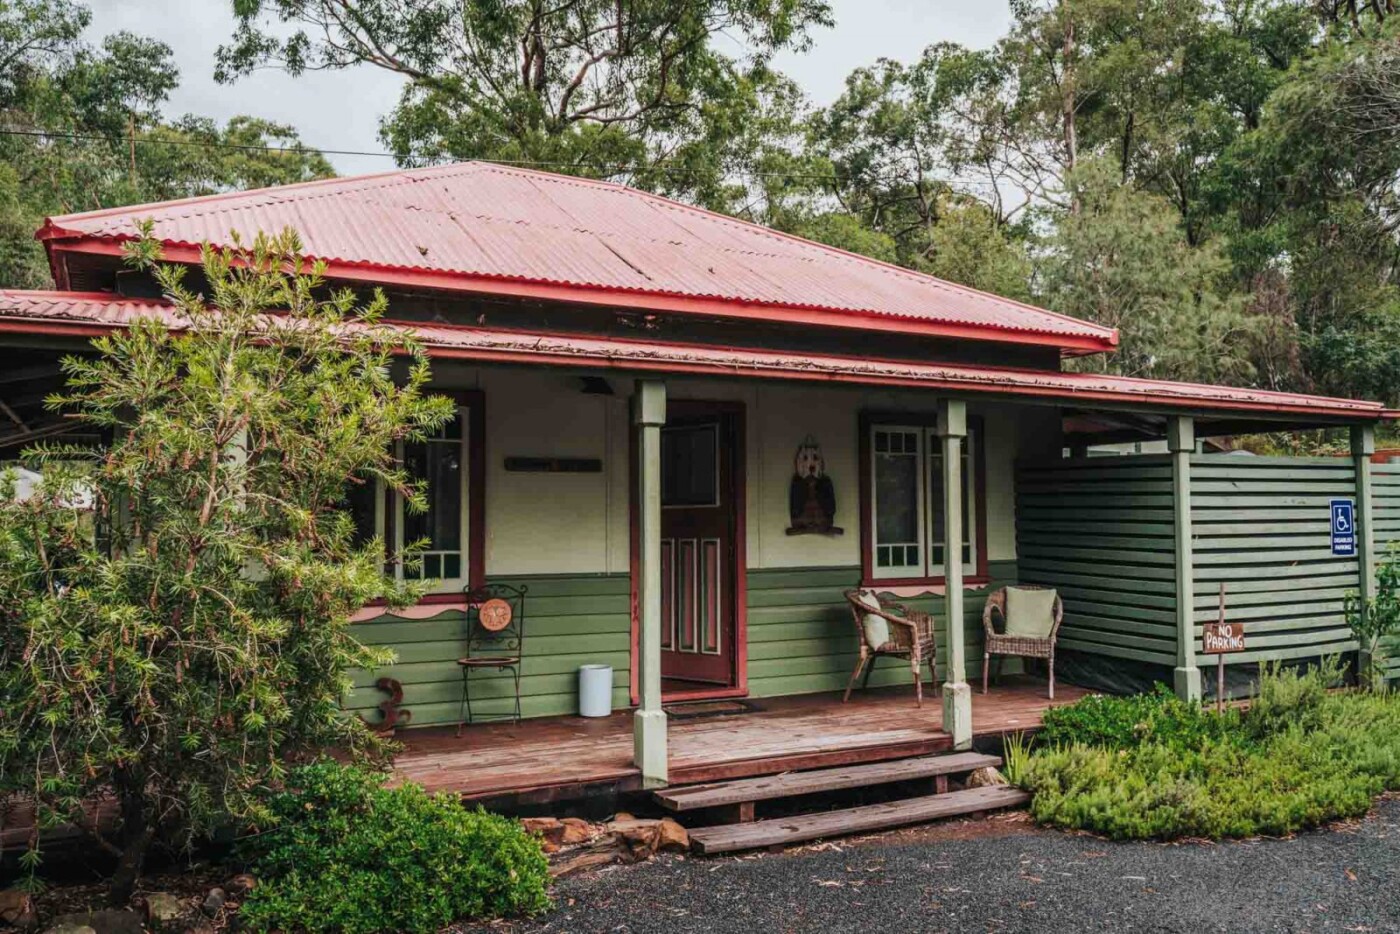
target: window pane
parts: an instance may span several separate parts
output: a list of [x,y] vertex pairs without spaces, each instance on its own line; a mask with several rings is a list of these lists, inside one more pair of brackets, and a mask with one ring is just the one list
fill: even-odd
[[718,426],[713,424],[663,429],[661,437],[662,506],[718,506]]
[[374,538],[377,533],[376,499],[378,491],[376,483],[372,480],[366,480],[362,482],[349,484],[345,498],[346,506],[354,526],[352,541],[357,547],[365,545]]
[[918,497],[920,481],[920,463],[918,453],[918,435],[914,432],[882,430],[875,432],[873,474],[875,553],[875,565],[880,568],[907,568],[920,566],[922,541]]
[[422,553],[422,572],[406,571],[406,575],[437,579],[460,578],[465,537],[462,509],[465,490],[460,417],[450,421],[435,437],[424,442],[410,443],[404,446],[404,466],[411,478],[426,482],[427,511],[415,514],[404,511],[402,543],[407,544],[426,539],[427,546]]
[[[930,447],[929,464],[930,562],[930,573],[937,576],[943,574],[945,559],[944,537],[946,530],[943,496],[943,476],[941,439],[931,434],[928,441]],[[974,465],[971,454],[974,444],[974,437],[970,431],[961,444],[960,459],[963,490],[962,501],[962,563],[969,566],[975,563],[973,544],[976,532],[971,504],[976,500]]]

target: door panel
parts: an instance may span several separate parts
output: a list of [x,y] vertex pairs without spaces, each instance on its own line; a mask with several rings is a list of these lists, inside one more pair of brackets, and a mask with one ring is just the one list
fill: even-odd
[[734,418],[722,411],[706,411],[700,403],[685,403],[668,414],[668,422],[662,433],[662,676],[669,682],[688,682],[691,689],[736,685],[735,605],[737,493],[734,487]]

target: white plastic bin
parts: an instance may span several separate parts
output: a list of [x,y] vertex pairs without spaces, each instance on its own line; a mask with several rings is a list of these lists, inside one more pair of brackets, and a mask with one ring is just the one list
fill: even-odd
[[611,699],[612,695],[613,669],[611,665],[591,664],[579,668],[579,715],[586,717],[606,717],[612,713]]

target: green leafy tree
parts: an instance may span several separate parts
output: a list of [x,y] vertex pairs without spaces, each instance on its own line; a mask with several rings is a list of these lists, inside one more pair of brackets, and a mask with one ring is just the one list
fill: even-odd
[[1118,167],[1108,161],[1083,161],[1068,179],[1077,209],[1059,217],[1043,265],[1043,298],[1054,310],[1120,329],[1121,349],[1114,355],[1091,358],[1086,366],[1133,375],[1215,382],[1247,382],[1254,376],[1250,356],[1255,324],[1244,313],[1244,296],[1230,290],[1228,262],[1216,249],[1190,246],[1169,203],[1120,182]]
[[[402,77],[407,82],[397,108],[383,119],[382,136],[403,164],[475,158],[545,162],[560,171],[620,177],[654,190],[688,191],[712,185],[721,167],[703,155],[728,141],[714,126],[727,123],[733,108],[748,109],[773,52],[805,48],[809,28],[831,22],[826,0],[548,0],[504,0],[488,3],[413,0],[233,0],[237,28],[231,42],[220,50],[217,77],[229,81],[261,65],[277,65],[292,73],[370,65]],[[722,52],[722,35],[747,52],[739,57]],[[669,168],[657,177],[648,173],[659,164]]]
[[[361,305],[350,291],[327,291],[319,267],[302,268],[298,239],[290,232],[225,251],[204,250],[202,296],[183,285],[183,267],[160,267],[154,274],[175,307],[170,321],[148,318],[95,343],[96,355],[66,359],[69,389],[52,404],[114,439],[98,453],[57,447],[27,451],[26,460],[46,477],[38,493],[19,502],[11,480],[0,500],[0,814],[9,798],[37,801],[41,826],[73,820],[117,858],[111,900],[125,903],[152,844],[188,842],[223,825],[266,821],[264,791],[283,777],[288,759],[332,746],[358,756],[383,752],[382,744],[360,722],[339,713],[351,668],[381,665],[389,656],[358,644],[349,629],[350,615],[373,598],[402,606],[417,593],[385,576],[383,543],[356,544],[344,502],[349,486],[378,481],[421,510],[425,495],[390,457],[394,442],[433,433],[453,412],[450,400],[425,394],[429,365],[416,341],[382,325],[383,296]],[[113,829],[93,823],[86,806],[110,793],[120,813]],[[156,248],[149,240],[137,243],[132,256],[148,265]],[[37,869],[40,853],[37,833],[24,858]]]
[[[0,120],[6,133],[0,135],[0,287],[43,287],[51,285],[48,266],[33,235],[47,215],[218,192],[238,188],[294,182],[334,174],[323,156],[300,145],[294,129],[247,117],[234,117],[224,128],[196,116],[168,122],[159,110],[180,80],[168,45],[128,33],[114,33],[93,46],[82,37],[92,18],[86,6],[67,0],[11,0],[0,3]],[[283,152],[264,151],[269,146],[286,148]]]
[[944,279],[1010,298],[1024,300],[1030,297],[1032,264],[1021,232],[999,223],[985,202],[974,199],[950,197],[945,200],[939,223],[932,229],[924,255],[912,263],[913,267]]

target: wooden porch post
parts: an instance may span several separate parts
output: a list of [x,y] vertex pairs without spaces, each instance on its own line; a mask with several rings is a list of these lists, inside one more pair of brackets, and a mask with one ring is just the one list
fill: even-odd
[[668,781],[667,726],[665,713],[662,708],[661,664],[661,427],[666,421],[666,385],[658,380],[637,380],[633,402],[633,419],[638,435],[638,517],[639,557],[637,582],[639,705],[634,715],[634,761],[642,773],[644,788],[663,787]]
[[1180,699],[1199,701],[1202,696],[1201,675],[1195,659],[1195,634],[1193,539],[1191,493],[1191,458],[1195,451],[1194,420],[1188,416],[1172,416],[1168,426],[1168,445],[1172,462],[1173,502],[1175,537],[1176,617],[1177,666],[1174,672],[1175,691]]
[[972,743],[972,705],[970,688],[966,682],[962,548],[962,446],[967,434],[966,407],[962,400],[941,400],[938,406],[937,429],[942,449],[944,540],[945,608],[944,612],[946,672],[943,688],[943,730],[952,736],[955,749],[969,749]]
[[[1366,612],[1367,602],[1375,595],[1376,583],[1375,569],[1376,565],[1373,507],[1373,474],[1371,457],[1375,452],[1374,425],[1353,425],[1350,432],[1350,445],[1355,477],[1356,508],[1354,516],[1358,567],[1358,591],[1362,614]],[[1359,672],[1371,671],[1371,661],[1363,645],[1359,659]]]

